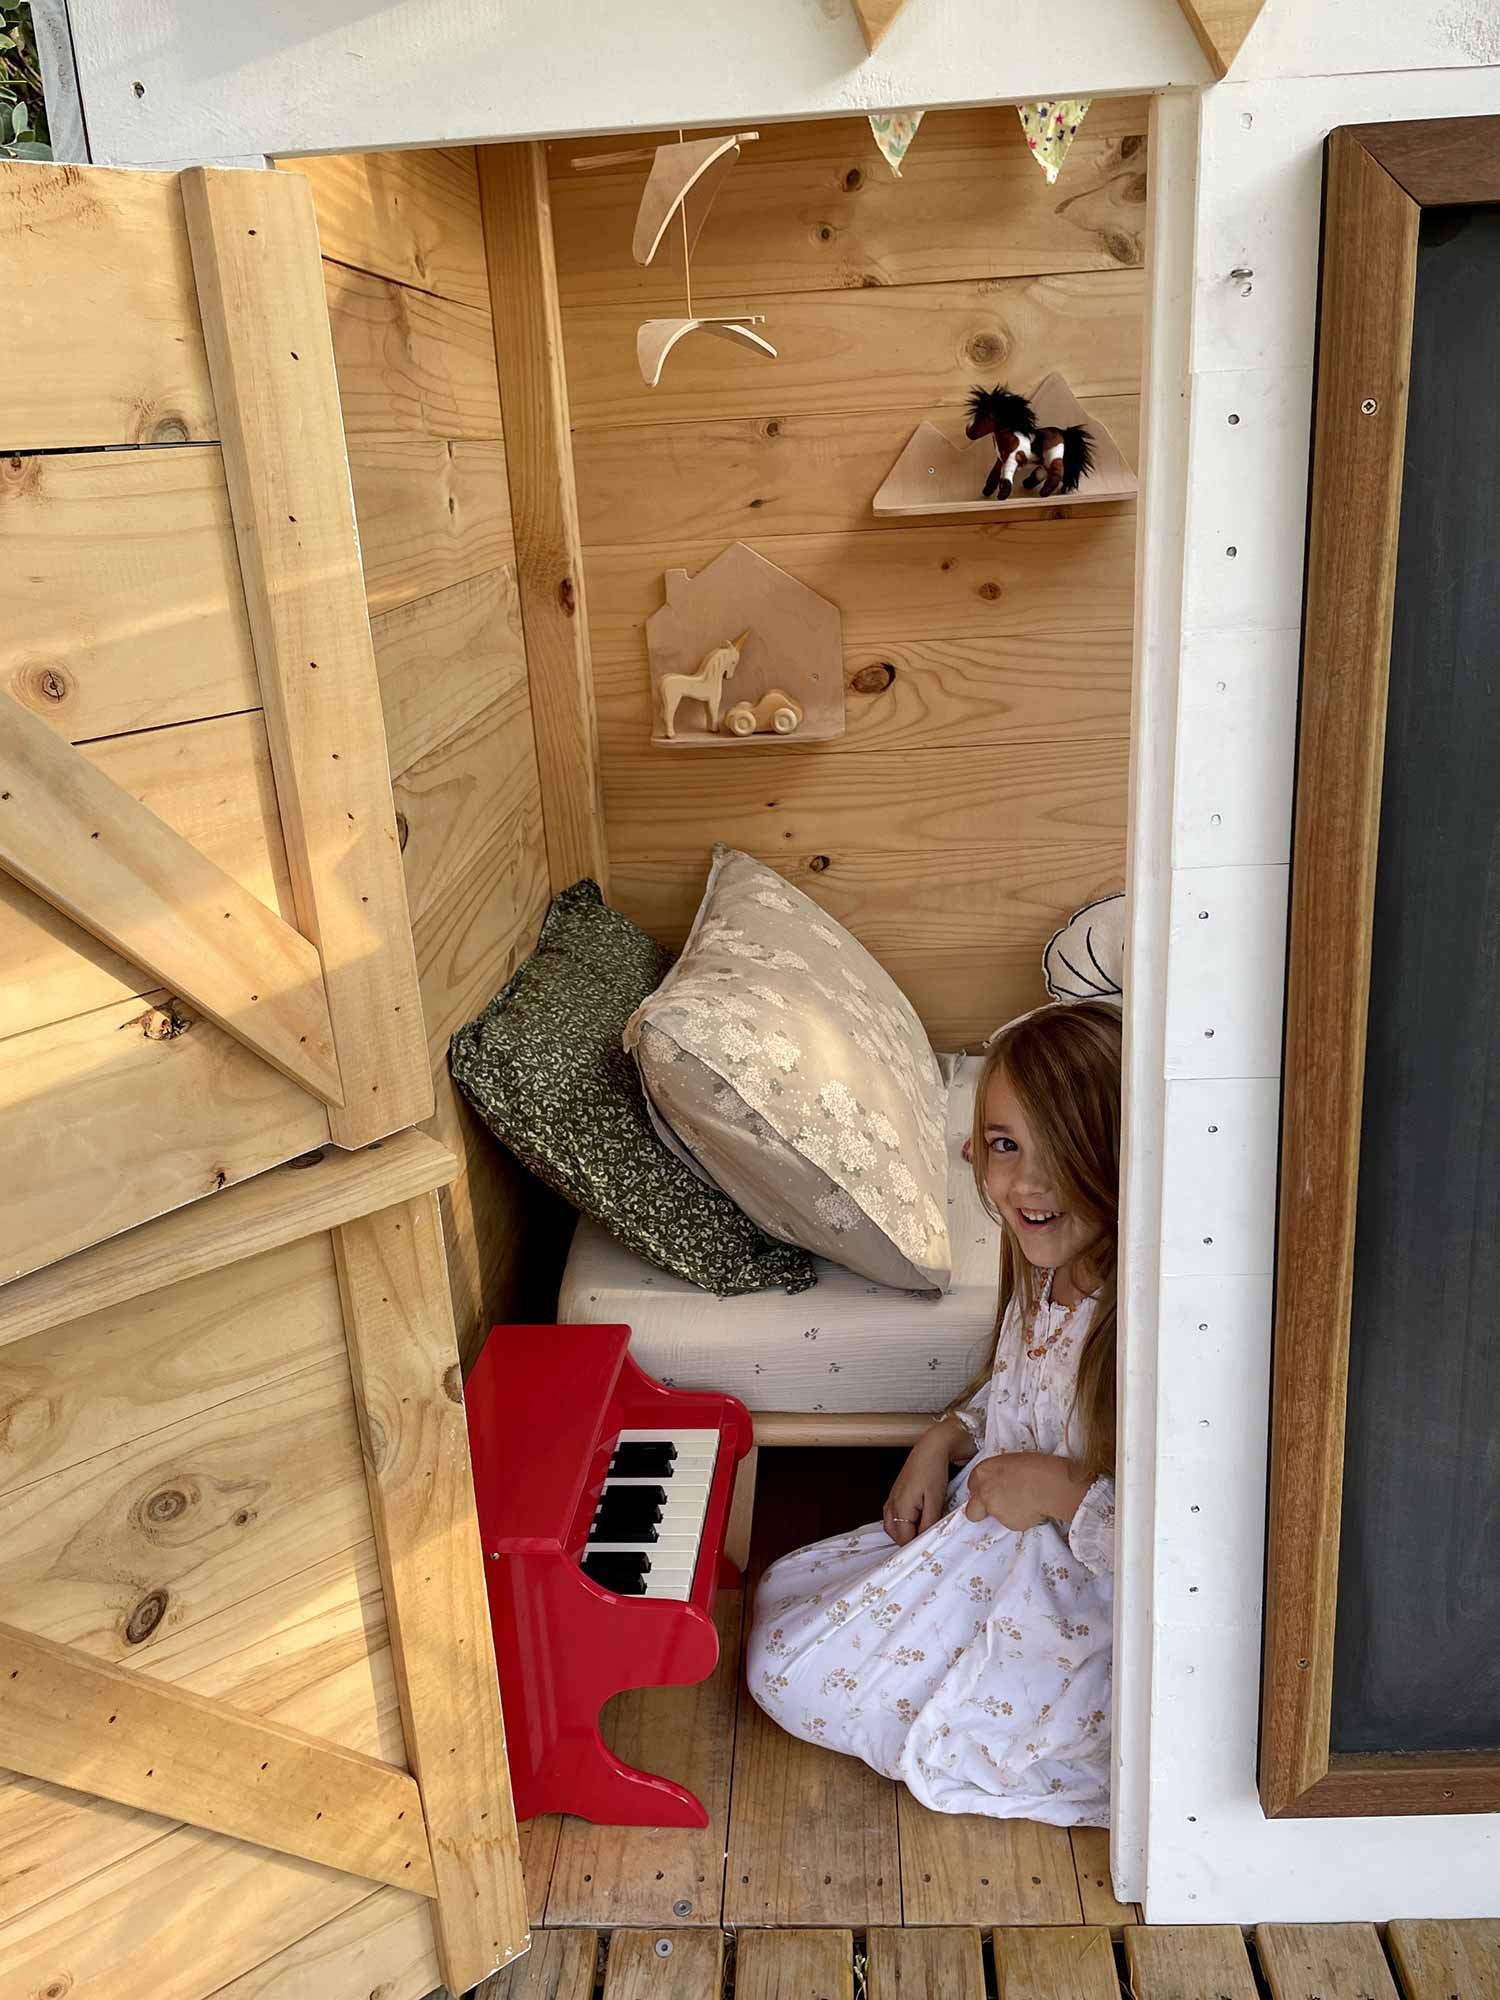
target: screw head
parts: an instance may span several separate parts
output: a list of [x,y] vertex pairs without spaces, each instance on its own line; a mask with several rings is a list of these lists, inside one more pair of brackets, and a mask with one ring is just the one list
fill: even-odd
[[663,1937],[657,1940],[654,1947],[655,1953],[659,1958],[665,1959],[672,1954],[673,1948],[671,1940]]
[[684,1898],[673,1902],[673,1914],[680,1918],[685,1918],[692,1913],[693,1906],[690,1900]]
[[1361,413],[1367,416],[1377,413],[1379,406],[1378,398],[1365,398],[1361,404]]

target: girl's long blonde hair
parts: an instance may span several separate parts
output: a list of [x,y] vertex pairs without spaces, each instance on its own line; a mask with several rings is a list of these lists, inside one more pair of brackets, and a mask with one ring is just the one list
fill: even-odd
[[990,1047],[976,1085],[971,1160],[980,1201],[1001,1227],[1000,1277],[995,1333],[986,1367],[965,1393],[965,1401],[989,1379],[1001,1329],[1012,1301],[1019,1293],[1023,1315],[1031,1315],[1040,1299],[1038,1276],[988,1194],[984,1107],[989,1082],[1002,1068],[1048,1161],[1067,1208],[1097,1226],[1098,1239],[1088,1258],[1091,1277],[1097,1281],[1095,1312],[1079,1364],[1069,1425],[1078,1417],[1083,1439],[1080,1466],[1097,1477],[1114,1471],[1116,1432],[1116,1283],[1120,1152],[1122,1021],[1118,1007],[1098,1000],[1049,1005],[1009,1026]]

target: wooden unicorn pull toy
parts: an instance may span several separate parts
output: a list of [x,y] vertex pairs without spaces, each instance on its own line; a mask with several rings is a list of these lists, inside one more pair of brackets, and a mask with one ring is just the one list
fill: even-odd
[[733,641],[710,652],[704,659],[696,674],[664,674],[659,685],[665,736],[675,740],[675,719],[679,705],[685,700],[702,702],[708,711],[710,731],[719,731],[724,682],[735,674],[744,647],[752,633],[748,628]]
[[1017,474],[1030,468],[1022,487],[1030,493],[1041,482],[1040,500],[1074,492],[1093,467],[1093,437],[1086,427],[1074,424],[1063,428],[1038,426],[1036,415],[1027,399],[1000,386],[990,391],[977,387],[971,392],[966,436],[972,441],[993,436],[997,462],[985,481],[983,498],[1010,499]]

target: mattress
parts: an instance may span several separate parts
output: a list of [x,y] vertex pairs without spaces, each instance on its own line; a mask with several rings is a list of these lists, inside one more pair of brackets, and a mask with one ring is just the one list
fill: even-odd
[[973,1089],[981,1057],[958,1061],[949,1085],[947,1115],[948,1207],[953,1256],[953,1284],[941,1297],[891,1290],[818,1258],[818,1285],[794,1297],[775,1290],[724,1300],[647,1265],[586,1218],[580,1221],[562,1283],[558,1316],[561,1323],[627,1324],[632,1328],[631,1353],[644,1370],[670,1386],[733,1393],[754,1410],[826,1413],[935,1411],[951,1403],[983,1365],[992,1339],[998,1280],[998,1230],[978,1200],[962,1147],[971,1130]]

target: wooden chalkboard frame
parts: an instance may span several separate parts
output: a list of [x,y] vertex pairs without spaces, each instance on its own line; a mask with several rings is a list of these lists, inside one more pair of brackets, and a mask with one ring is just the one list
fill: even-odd
[[[1378,836],[1419,229],[1423,209],[1500,201],[1500,117],[1340,127],[1328,139],[1287,988],[1283,1120],[1274,1348],[1260,1795],[1266,1814],[1277,1818],[1500,1811],[1500,1754],[1333,1755],[1330,1732],[1356,1208]],[[1325,976],[1331,953],[1344,969],[1339,981]]]

